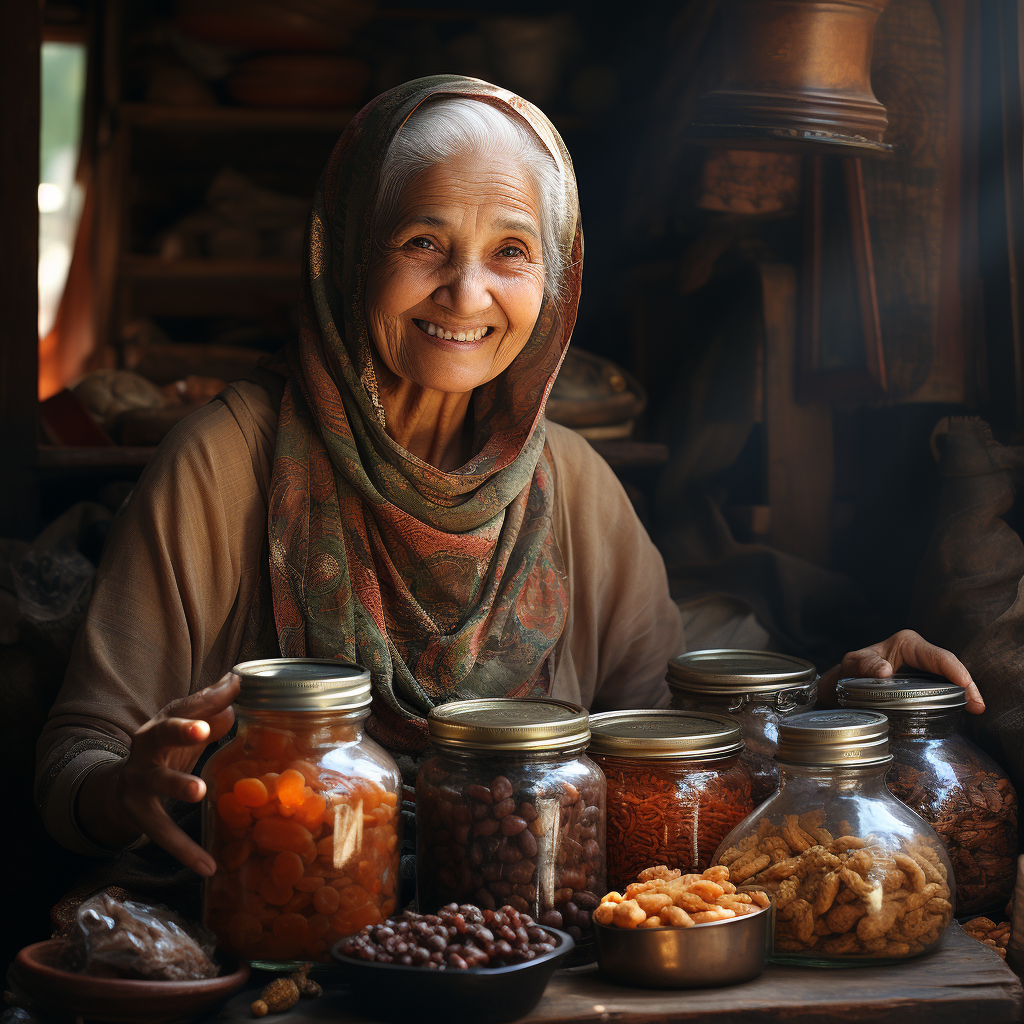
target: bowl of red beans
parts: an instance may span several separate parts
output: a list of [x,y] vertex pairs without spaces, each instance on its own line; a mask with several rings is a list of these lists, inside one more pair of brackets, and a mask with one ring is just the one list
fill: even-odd
[[375,1020],[404,1022],[415,1020],[471,1021],[475,1024],[502,1024],[528,1014],[539,1002],[552,975],[575,945],[571,936],[558,929],[539,925],[529,916],[508,905],[494,910],[452,903],[431,914],[403,913],[340,940],[331,951],[343,981],[351,986],[351,1010]]

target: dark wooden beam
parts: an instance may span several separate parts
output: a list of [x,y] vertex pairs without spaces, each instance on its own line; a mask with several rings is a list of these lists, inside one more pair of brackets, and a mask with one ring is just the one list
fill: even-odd
[[0,227],[3,238],[2,270],[0,274],[0,537],[31,537],[37,528],[38,500],[36,461],[38,406],[38,369],[37,288],[38,232],[37,191],[39,177],[41,4],[36,0],[5,0],[0,17]]

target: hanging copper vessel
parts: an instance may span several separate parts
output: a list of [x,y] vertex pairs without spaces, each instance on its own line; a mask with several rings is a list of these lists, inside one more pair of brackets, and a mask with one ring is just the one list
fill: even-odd
[[743,148],[800,146],[817,151],[889,152],[892,148],[882,141],[888,122],[885,108],[872,93],[870,74],[875,24],[890,0],[720,0],[723,57],[721,78],[715,87],[700,97],[689,135],[697,139],[743,141]]

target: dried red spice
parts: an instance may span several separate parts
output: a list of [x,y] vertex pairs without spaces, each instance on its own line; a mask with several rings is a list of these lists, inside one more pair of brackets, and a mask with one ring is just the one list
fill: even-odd
[[706,870],[723,838],[754,808],[750,775],[736,757],[712,761],[633,759],[598,754],[592,751],[591,756],[601,767],[607,777],[607,856],[609,885],[616,891],[635,879],[640,871],[653,862],[686,872]]

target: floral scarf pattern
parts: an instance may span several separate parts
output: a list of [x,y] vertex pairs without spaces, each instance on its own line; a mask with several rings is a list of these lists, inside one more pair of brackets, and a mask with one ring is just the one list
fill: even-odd
[[[374,698],[369,731],[392,750],[414,753],[426,746],[425,714],[435,705],[463,697],[543,695],[550,691],[552,656],[564,626],[567,596],[563,564],[552,532],[553,478],[545,444],[544,406],[573,330],[579,294],[582,245],[575,180],[567,152],[553,126],[539,110],[518,96],[484,82],[455,75],[411,81],[374,99],[354,118],[337,143],[313,199],[298,342],[288,349],[268,512],[270,589],[277,640],[282,655],[333,658],[358,662],[371,669]],[[389,144],[410,114],[424,101],[445,96],[471,96],[500,107],[525,122],[550,153],[563,181],[570,225],[563,245],[569,259],[557,302],[547,298],[525,348],[502,375],[474,391],[471,410],[474,454],[458,471],[444,472],[412,456],[386,434],[362,381],[371,356],[363,301],[371,250],[371,220],[377,176]]]

